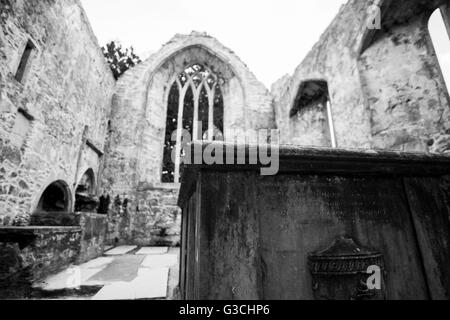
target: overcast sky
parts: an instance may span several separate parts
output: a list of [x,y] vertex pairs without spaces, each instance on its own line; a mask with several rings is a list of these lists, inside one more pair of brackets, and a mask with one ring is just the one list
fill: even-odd
[[[177,33],[187,34],[193,31],[205,31],[216,38],[223,44],[235,52],[249,67],[252,72],[268,87],[285,74],[291,74],[300,63],[347,0],[316,0],[312,1],[296,0],[130,0],[81,0],[101,45],[111,40],[118,40],[125,46],[134,46],[138,54],[144,57],[157,50]],[[450,70],[450,40],[445,36],[438,36],[442,49],[446,54],[442,59],[443,69]]]

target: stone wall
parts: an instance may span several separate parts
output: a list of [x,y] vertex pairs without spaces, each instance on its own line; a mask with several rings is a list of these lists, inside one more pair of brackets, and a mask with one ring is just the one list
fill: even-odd
[[112,245],[131,244],[142,246],[178,246],[180,241],[181,221],[181,210],[177,207],[178,191],[178,186],[168,186],[159,188],[148,188],[138,191],[132,198],[116,197],[109,214],[108,233],[108,243]]
[[449,145],[445,146],[440,143],[443,138],[450,143],[450,100],[428,30],[428,22],[431,13],[427,11],[414,17],[405,24],[391,28],[390,33],[375,42],[360,55],[359,66],[364,94],[370,105],[372,128],[371,127],[372,143],[374,148],[386,148],[429,152],[443,152],[450,151]]
[[[80,264],[96,258],[103,254],[106,242],[107,228],[107,216],[84,212],[68,215],[66,226],[43,226],[21,227],[0,227],[0,273],[0,291],[11,286],[22,288],[26,291],[35,282],[44,278],[49,275],[54,274],[73,264]],[[46,217],[41,222],[46,222],[52,218]]]
[[[316,104],[309,105],[292,117],[301,85],[307,81],[326,81],[332,108],[332,118],[339,147],[398,149],[406,151],[445,152],[450,151],[450,100],[427,28],[428,18],[435,9],[449,1],[442,0],[367,0],[349,0],[292,76],[285,76],[272,86],[272,96],[235,53],[207,34],[195,32],[189,35],[177,35],[148,59],[123,75],[116,85],[81,6],[78,0],[0,0],[0,226],[16,225],[17,217],[33,213],[45,188],[54,181],[62,181],[69,191],[70,212],[73,211],[75,189],[82,175],[89,169],[93,169],[96,189],[104,188],[110,195],[113,202],[109,216],[107,237],[109,243],[133,243],[139,245],[176,245],[179,241],[180,210],[175,205],[179,186],[161,183],[168,91],[174,78],[192,64],[203,64],[224,80],[221,90],[223,95],[225,136],[230,129],[281,129],[281,143],[329,147],[331,135],[325,108]],[[104,224],[95,217],[87,217],[84,222],[86,242],[85,256],[97,255],[96,247],[102,247],[102,233],[91,234],[91,224]],[[367,29],[368,6],[374,3],[382,8],[382,30]],[[30,51],[27,64],[21,64],[24,53]],[[445,11],[447,27],[450,10],[447,3]]]
[[41,227],[53,227],[56,231],[60,227],[76,227],[81,228],[82,231],[79,245],[80,247],[80,253],[77,262],[82,263],[91,259],[95,259],[103,254],[105,245],[107,240],[108,222],[108,216],[105,214],[101,214],[86,212],[78,212],[74,213],[42,213],[34,214],[31,219],[31,226],[36,228]]
[[201,64],[211,69],[225,80],[225,84],[221,86],[224,102],[224,131],[231,129],[248,129],[273,128],[275,123],[270,94],[266,88],[262,85],[235,54],[212,37],[201,33],[194,32],[190,35],[177,35],[143,63],[128,71],[119,79],[113,99],[111,123],[112,134],[110,145],[110,153],[106,160],[105,183],[113,191],[117,193],[135,190],[141,184],[157,185],[161,183],[161,179],[167,108],[167,95],[174,77],[193,64]]
[[292,137],[292,143],[296,145],[311,146],[317,146],[332,147],[331,136],[328,123],[326,106],[323,104],[312,104],[298,112],[298,114],[290,119],[290,135]]
[[[0,4],[0,225],[12,225],[16,215],[31,213],[35,210],[41,194],[48,185],[57,180],[64,181],[70,189],[71,205],[74,201],[74,190],[84,171],[90,168],[98,175],[101,158],[101,152],[103,148],[115,82],[83,10],[78,0],[1,0]],[[27,43],[31,43],[33,47],[22,81],[18,81],[15,76]],[[83,143],[89,140],[94,149]]]
[[134,208],[136,209],[132,223],[132,238],[135,244],[140,245],[161,245],[178,246],[180,242],[181,224],[181,210],[177,207],[178,192],[178,188],[172,188],[152,188],[138,192],[137,197],[138,207]]
[[[360,148],[389,149],[409,151],[442,152],[450,151],[449,143],[450,115],[449,110],[450,100],[429,34],[427,24],[432,12],[447,1],[394,1],[390,0],[372,1],[350,0],[340,11],[337,16],[307,56],[291,76],[285,76],[272,86],[278,128],[282,131],[282,143],[303,144],[325,146],[324,141],[310,140],[314,143],[309,143],[297,135],[314,131],[314,121],[299,122],[290,116],[290,111],[294,108],[299,89],[303,82],[313,80],[324,80],[328,82],[329,93],[338,147],[345,148]],[[375,3],[381,7],[381,30],[368,29],[368,7]]]
[[104,215],[92,213],[79,213],[79,225],[82,231],[81,237],[80,248],[80,255],[78,256],[77,263],[83,263],[96,258],[103,255],[107,239],[108,221],[107,215]]
[[[0,296],[12,297],[8,294],[18,294],[15,289],[30,289],[32,283],[42,279],[47,276],[58,272],[70,265],[76,262],[80,252],[80,244],[82,231],[80,227],[20,227],[16,228],[10,227],[0,227],[0,258],[2,262],[0,265]],[[11,290],[11,292],[5,292]]]

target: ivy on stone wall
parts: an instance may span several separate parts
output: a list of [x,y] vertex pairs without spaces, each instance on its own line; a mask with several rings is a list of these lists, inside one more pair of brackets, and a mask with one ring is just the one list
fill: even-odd
[[106,44],[106,48],[102,46],[102,50],[107,61],[113,73],[113,75],[116,80],[120,78],[121,75],[131,68],[142,62],[138,55],[135,54],[133,47],[123,49],[122,45],[112,41],[110,43]]

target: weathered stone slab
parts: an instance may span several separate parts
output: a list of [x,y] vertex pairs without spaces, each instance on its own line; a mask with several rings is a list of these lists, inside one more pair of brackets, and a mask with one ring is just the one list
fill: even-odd
[[69,289],[75,289],[85,285],[87,280],[102,270],[101,268],[93,269],[83,269],[78,267],[74,267],[65,270],[55,275],[49,277],[44,280],[33,285],[33,288],[38,289],[45,291],[53,291]]
[[118,255],[122,255],[126,254],[131,251],[137,248],[137,246],[120,246],[106,252],[105,255],[113,256]]
[[[450,173],[450,158],[446,156],[375,151],[316,150],[293,147],[279,149],[280,175],[260,177],[259,166],[194,165],[185,166],[179,204],[183,209],[183,236],[181,257],[180,274],[180,300],[224,299],[245,300],[308,300],[313,299],[343,300],[373,299],[400,300],[449,299],[450,279],[444,270],[448,270],[449,217],[450,209],[444,195],[446,178]],[[381,292],[368,292],[359,288],[359,279],[346,282],[351,274],[364,273],[367,266],[376,266],[384,276],[379,278]],[[359,266],[352,262],[354,258],[349,252],[355,252]],[[346,241],[338,241],[344,235]],[[202,270],[199,279],[197,270]],[[200,248],[200,256],[195,255]]]
[[137,277],[139,270],[144,259],[144,256],[128,255],[123,255],[119,256],[116,256],[113,262],[107,265],[108,266],[89,280],[90,282],[97,283],[110,284],[116,282],[129,282],[133,280]]
[[167,268],[161,268],[157,269],[140,269],[136,278],[131,282],[119,282],[108,285],[101,289],[91,300],[127,300],[146,299],[165,298],[167,294],[167,288],[169,269]]
[[127,282],[119,282],[103,287],[91,300],[134,300],[135,294],[132,286]]
[[[76,259],[80,249],[81,228],[77,227],[0,227],[0,257],[4,257],[0,271],[0,279],[10,279],[14,275],[21,275],[23,281],[32,283],[42,279],[52,274],[59,272],[65,268],[76,263]],[[14,282],[6,284],[8,286],[15,286]]]
[[112,257],[102,257],[78,266],[73,266],[64,270],[64,271],[48,277],[42,281],[37,282],[32,286],[36,289],[47,291],[52,291],[70,289],[79,288],[82,286],[94,286],[103,285],[106,283],[89,281],[88,280],[103,270],[115,259]]
[[102,269],[104,268],[111,263],[114,259],[113,257],[102,257],[95,259],[80,265],[80,268],[85,269]]
[[167,289],[169,272],[169,268],[165,268],[151,269],[141,268],[138,273],[138,277],[131,283],[134,289],[135,299],[146,299],[165,298],[167,295]]
[[143,247],[135,254],[140,255],[157,255],[166,254],[168,251],[168,247]]
[[169,267],[174,265],[178,263],[177,255],[169,254],[165,254],[167,255],[155,255],[147,256],[141,265],[141,267],[146,268],[156,268]]

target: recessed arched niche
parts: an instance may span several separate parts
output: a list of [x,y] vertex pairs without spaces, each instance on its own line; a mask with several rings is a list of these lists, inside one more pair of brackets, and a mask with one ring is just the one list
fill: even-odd
[[40,198],[37,206],[31,218],[31,226],[71,226],[75,225],[75,216],[71,213],[72,207],[72,198],[70,189],[68,185],[65,181],[59,180],[48,185],[43,192]]
[[337,145],[332,114],[330,98],[327,81],[323,80],[306,80],[301,83],[293,106],[290,111],[290,124],[291,136],[295,137],[295,142],[300,145],[307,145],[327,147],[331,147],[335,148]]
[[95,195],[95,177],[93,169],[88,169],[81,178],[75,191],[75,212],[96,212],[98,204],[98,200]]
[[57,181],[52,183],[46,188],[41,197],[38,204],[36,211],[38,213],[68,213],[70,210],[70,191],[67,185],[64,181]]

